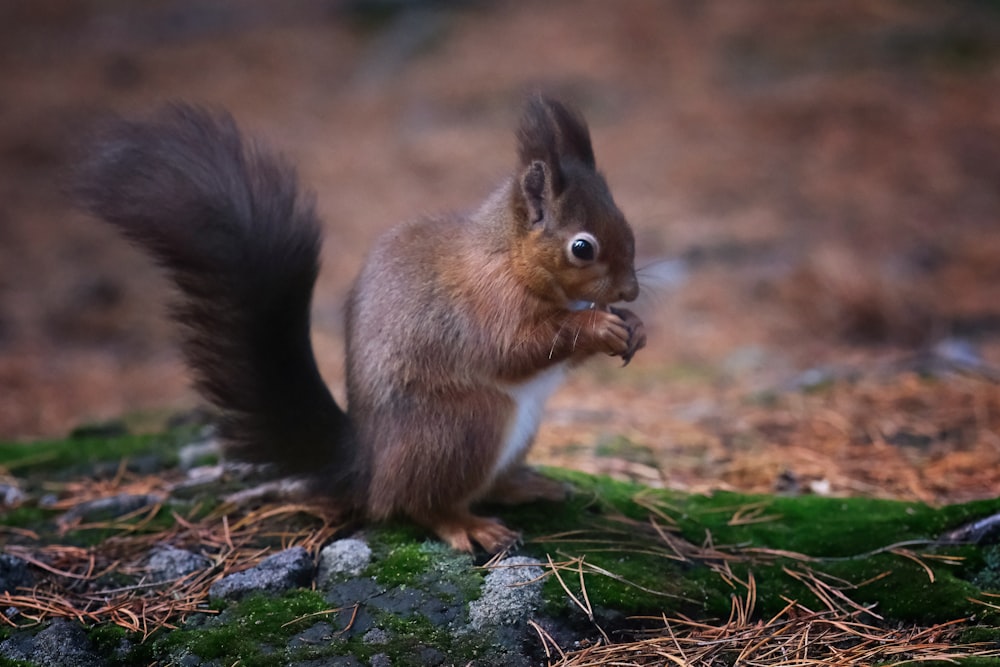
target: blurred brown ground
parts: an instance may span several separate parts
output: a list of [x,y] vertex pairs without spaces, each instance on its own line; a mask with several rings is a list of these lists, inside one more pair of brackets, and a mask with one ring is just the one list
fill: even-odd
[[[0,5],[0,438],[59,436],[83,422],[195,405],[164,314],[167,286],[154,267],[107,229],[73,211],[59,189],[75,141],[101,113],[140,114],[167,100],[180,99],[229,109],[247,129],[290,156],[318,197],[328,234],[315,309],[315,342],[325,376],[342,397],[341,303],[363,253],[378,232],[417,213],[475,206],[514,164],[512,129],[524,93],[543,88],[580,106],[591,123],[599,163],[636,231],[648,288],[637,309],[650,325],[650,344],[625,371],[604,359],[587,365],[554,400],[533,458],[685,489],[727,488],[872,494],[940,501],[1000,494],[1000,390],[980,372],[1000,365],[1000,7],[992,0],[939,1],[709,2],[638,0],[423,2],[192,0],[11,0]],[[943,373],[928,349],[949,338],[978,351],[972,374]]]

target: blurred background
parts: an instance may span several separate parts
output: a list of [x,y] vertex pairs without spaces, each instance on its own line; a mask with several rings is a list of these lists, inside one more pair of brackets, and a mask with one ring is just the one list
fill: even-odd
[[316,192],[328,232],[314,311],[315,343],[325,377],[342,398],[342,303],[363,254],[378,233],[414,214],[475,207],[515,166],[512,130],[525,94],[541,89],[579,106],[590,123],[599,164],[636,232],[645,291],[636,309],[650,326],[650,345],[624,370],[605,358],[587,365],[552,402],[533,460],[597,471],[679,489],[733,488],[792,493],[859,493],[940,501],[1000,494],[1000,294],[1000,4],[993,0],[837,0],[823,1],[561,0],[426,0],[7,0],[0,4],[0,439],[54,438],[83,423],[196,407],[164,312],[170,289],[151,263],[105,227],[73,210],[61,190],[78,139],[106,112],[138,116],[176,99],[229,109],[247,130],[298,163],[303,184]]

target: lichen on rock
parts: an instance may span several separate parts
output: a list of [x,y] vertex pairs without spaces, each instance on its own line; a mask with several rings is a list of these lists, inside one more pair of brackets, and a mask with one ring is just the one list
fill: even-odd
[[481,598],[469,603],[469,621],[472,628],[479,630],[498,626],[513,625],[526,620],[542,603],[542,580],[544,573],[539,560],[530,557],[516,556],[500,560],[485,578]]

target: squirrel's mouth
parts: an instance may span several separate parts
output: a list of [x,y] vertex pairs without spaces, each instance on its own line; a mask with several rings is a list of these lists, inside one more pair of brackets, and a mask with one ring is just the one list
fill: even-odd
[[598,304],[596,302],[584,300],[578,300],[569,302],[569,310],[574,311],[579,311],[598,308]]

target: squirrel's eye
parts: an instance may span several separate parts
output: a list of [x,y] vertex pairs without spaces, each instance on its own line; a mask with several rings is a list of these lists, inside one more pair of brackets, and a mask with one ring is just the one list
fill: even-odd
[[573,237],[569,244],[568,248],[571,260],[575,260],[575,263],[589,263],[596,259],[598,252],[598,245],[596,239],[588,233],[580,233]]

